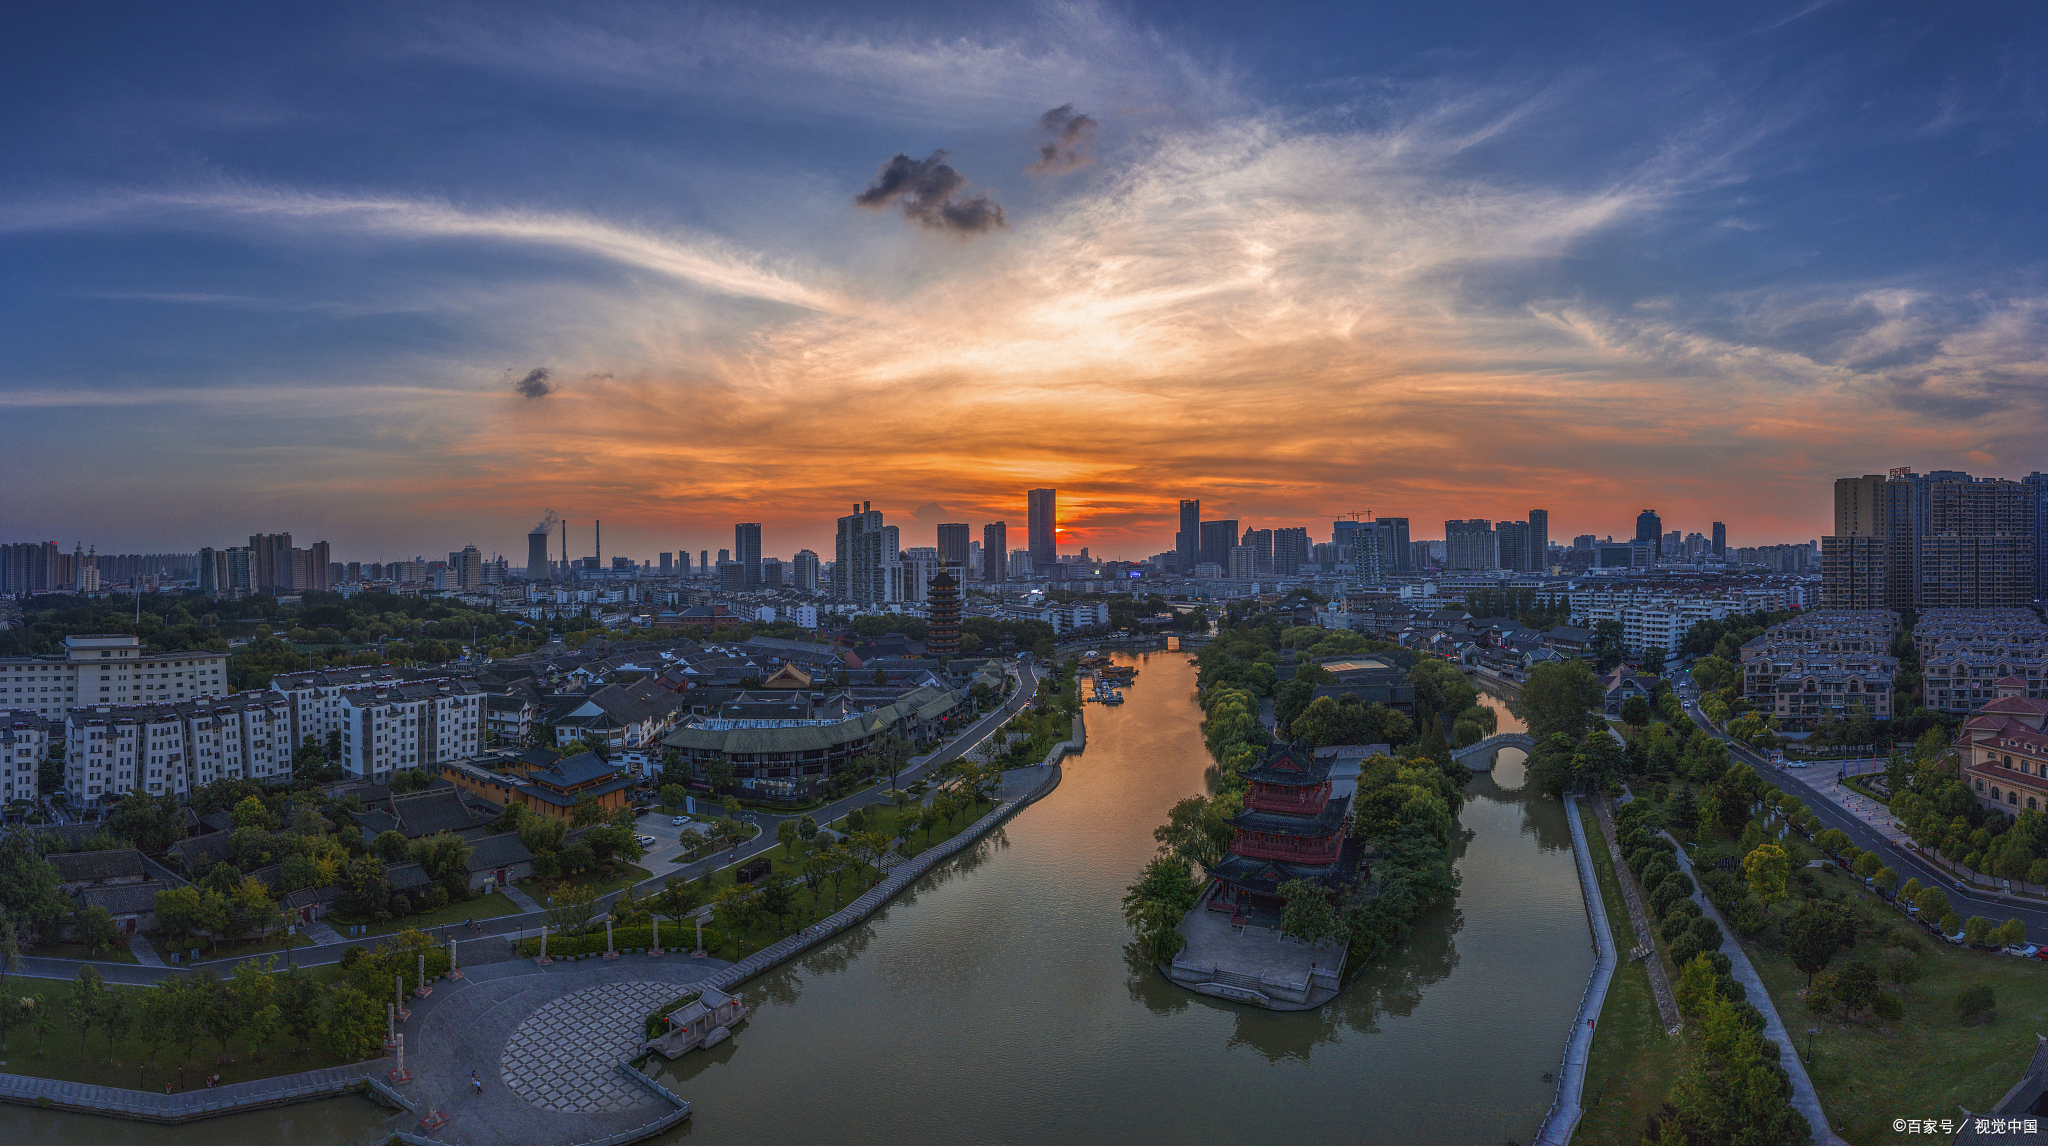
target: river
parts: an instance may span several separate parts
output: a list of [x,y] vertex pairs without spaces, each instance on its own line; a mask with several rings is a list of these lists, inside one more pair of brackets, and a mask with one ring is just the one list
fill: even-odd
[[[1326,1142],[1490,1146],[1530,1140],[1554,1093],[1553,1072],[1592,964],[1586,922],[1561,804],[1522,796],[1520,752],[1506,751],[1495,775],[1475,775],[1468,787],[1457,866],[1464,882],[1456,905],[1425,916],[1407,942],[1319,1011],[1276,1014],[1185,992],[1130,956],[1118,901],[1155,848],[1150,832],[1174,801],[1204,791],[1210,764],[1200,739],[1193,670],[1180,653],[1118,656],[1142,670],[1122,707],[1087,706],[1088,751],[1067,761],[1059,788],[840,940],[746,986],[757,1011],[732,1041],[661,1068],[661,1081],[694,1103],[694,1120],[661,1141],[743,1146],[821,1141],[899,1146],[930,1143]],[[22,1110],[0,1112],[24,1143],[208,1143],[216,1146],[363,1141],[383,1119],[368,1103],[345,1100],[171,1130]],[[1498,699],[1501,731],[1521,727]]]

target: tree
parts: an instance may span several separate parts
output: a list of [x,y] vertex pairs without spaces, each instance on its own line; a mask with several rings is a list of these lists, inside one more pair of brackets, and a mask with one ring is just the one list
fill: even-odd
[[1764,843],[1752,850],[1742,861],[1742,869],[1752,891],[1767,908],[1787,898],[1786,882],[1790,869],[1790,858],[1782,848],[1773,843]]
[[379,1003],[350,983],[342,982],[334,985],[328,990],[327,1006],[321,1029],[321,1042],[329,1052],[340,1057],[360,1060],[380,1052],[385,1016]]
[[1990,933],[1988,940],[1991,944],[2002,947],[2020,946],[2025,943],[2026,929],[2024,923],[2016,918],[2010,918]]
[[320,1031],[322,991],[318,980],[303,968],[294,968],[277,977],[274,1004],[278,1010],[278,1023],[300,1049],[309,1046]]
[[1938,921],[1950,913],[1950,906],[1945,894],[1941,889],[1930,887],[1917,892],[1912,902],[1920,918]]
[[82,1047],[88,1039],[91,1030],[99,1024],[103,1011],[103,1002],[106,992],[103,980],[98,971],[89,965],[81,965],[70,987],[65,1008],[72,1024],[80,1033]]
[[761,911],[776,918],[778,926],[782,926],[785,916],[796,906],[791,877],[781,874],[772,874],[767,878],[761,881],[758,888]]
[[408,859],[409,842],[403,834],[394,829],[388,829],[378,835],[372,843],[370,848],[387,864],[403,863]]
[[451,900],[461,900],[469,895],[468,865],[472,850],[468,842],[451,832],[441,831],[412,842],[408,853],[413,862],[419,863],[429,877],[437,881]]
[[1638,728],[1646,728],[1651,720],[1651,710],[1647,699],[1640,696],[1632,696],[1623,702],[1620,713],[1623,723]]
[[723,932],[732,939],[736,956],[741,950],[746,932],[751,930],[759,915],[761,909],[759,893],[743,885],[734,884],[721,887],[714,893],[712,904],[714,916]]
[[56,868],[45,860],[33,834],[24,827],[17,825],[0,831],[0,910],[9,919],[37,931],[51,926],[69,906],[58,890],[59,879]]
[[796,855],[795,847],[800,838],[799,825],[794,819],[784,819],[777,823],[776,832],[778,841],[784,850],[786,858],[794,859]]
[[1529,672],[1521,690],[1519,709],[1532,737],[1540,741],[1554,733],[1561,733],[1574,740],[1581,738],[1592,722],[1592,713],[1602,706],[1602,695],[1598,681],[1583,660],[1539,664]]
[[1807,974],[1809,988],[1816,974],[1825,969],[1838,949],[1854,941],[1855,921],[1837,904],[1808,900],[1784,922],[1787,953],[1796,967]]
[[1686,1068],[1672,1094],[1672,1105],[1701,1141],[1720,1144],[1800,1144],[1811,1142],[1811,1128],[1801,1113],[1790,1104],[1791,1090],[1788,1075],[1774,1063],[1770,1045],[1752,1028],[1735,1004],[1715,993],[1699,1001],[1700,1050]]
[[545,912],[546,924],[557,933],[579,934],[587,928],[594,914],[598,895],[589,885],[580,882],[556,886]]
[[1682,967],[1679,981],[1674,988],[1675,1000],[1682,1014],[1688,1017],[1698,1017],[1705,1000],[1716,993],[1717,975],[1713,965],[1702,953],[1687,961]]
[[1284,901],[1282,932],[1310,943],[1319,943],[1334,936],[1339,928],[1338,918],[1331,904],[1328,891],[1319,884],[1305,879],[1295,879],[1282,884],[1279,889]]
[[688,791],[682,784],[664,783],[658,788],[658,797],[665,808],[672,811],[684,807],[688,799]]
[[106,1041],[106,1061],[111,1063],[115,1043],[125,1036],[133,1029],[136,1019],[135,1010],[129,1005],[128,996],[112,991],[103,991],[99,1001],[100,1010],[99,1024]]
[[1149,963],[1169,962],[1185,941],[1178,931],[1179,921],[1199,900],[1203,884],[1191,876],[1188,863],[1176,855],[1162,854],[1148,862],[1138,881],[1128,887],[1122,901],[1124,921],[1136,934],[1138,946]]

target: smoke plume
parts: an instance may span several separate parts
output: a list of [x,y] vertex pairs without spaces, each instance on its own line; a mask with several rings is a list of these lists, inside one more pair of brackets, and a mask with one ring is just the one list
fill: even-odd
[[561,520],[557,512],[550,508],[545,510],[543,518],[529,531],[529,535],[544,534],[550,534],[555,526]]
[[536,400],[544,398],[555,391],[559,387],[551,381],[551,371],[544,367],[536,367],[513,383],[513,388],[527,400]]
[[1038,128],[1048,139],[1039,146],[1040,159],[1025,169],[1028,174],[1059,174],[1092,164],[1094,136],[1099,124],[1094,118],[1077,111],[1074,104],[1068,103],[1047,111],[1038,119]]
[[947,153],[940,149],[924,160],[914,160],[901,152],[883,165],[869,186],[853,198],[857,207],[880,210],[897,203],[906,217],[929,228],[949,231],[963,237],[1007,226],[1003,208],[991,200],[985,191],[968,198],[961,195],[967,179],[944,161]]

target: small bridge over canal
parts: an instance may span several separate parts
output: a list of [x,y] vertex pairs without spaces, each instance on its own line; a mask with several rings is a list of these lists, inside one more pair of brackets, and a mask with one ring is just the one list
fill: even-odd
[[1492,769],[1497,751],[1504,748],[1519,748],[1526,752],[1533,749],[1534,739],[1526,732],[1506,732],[1500,733],[1453,752],[1453,759],[1474,771],[1484,772]]

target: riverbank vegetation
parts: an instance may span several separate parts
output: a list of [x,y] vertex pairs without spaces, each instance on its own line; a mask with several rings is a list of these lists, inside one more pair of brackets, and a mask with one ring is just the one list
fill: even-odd
[[[1398,941],[1423,911],[1454,899],[1458,883],[1449,854],[1468,770],[1451,759],[1446,730],[1476,706],[1476,692],[1455,667],[1356,636],[1291,626],[1282,615],[1233,614],[1198,658],[1204,742],[1217,765],[1210,793],[1178,802],[1155,833],[1161,851],[1126,892],[1125,917],[1147,959],[1163,963],[1182,947],[1178,921],[1199,899],[1206,880],[1202,870],[1222,858],[1234,833],[1228,822],[1243,810],[1244,772],[1258,766],[1276,739],[1258,717],[1263,701],[1273,699],[1283,734],[1311,747],[1349,743],[1386,743],[1392,754],[1366,759],[1351,806],[1350,834],[1363,842],[1369,877],[1333,900],[1324,889],[1297,880],[1281,890],[1287,901],[1282,930],[1308,941],[1340,940],[1348,945],[1347,964],[1355,970]],[[1405,657],[1406,681],[1415,688],[1417,719],[1380,705],[1307,698],[1322,671],[1306,657],[1373,653],[1396,665],[1395,651]],[[1294,653],[1283,667],[1282,647]]]
[[315,968],[278,968],[276,959],[244,960],[227,975],[174,974],[149,987],[109,985],[92,966],[81,967],[72,982],[0,976],[0,1051],[11,1073],[144,1089],[186,1089],[212,1074],[227,1084],[325,1067],[382,1055],[386,1002],[394,1000],[401,977],[407,993],[417,986],[421,955],[429,983],[448,972],[448,951],[418,932],[407,932],[374,949],[350,947],[341,963]]

